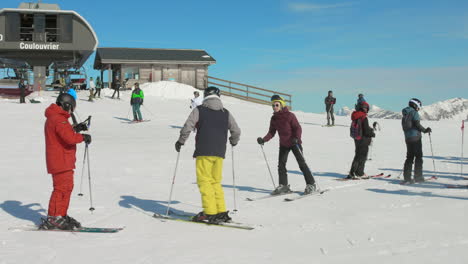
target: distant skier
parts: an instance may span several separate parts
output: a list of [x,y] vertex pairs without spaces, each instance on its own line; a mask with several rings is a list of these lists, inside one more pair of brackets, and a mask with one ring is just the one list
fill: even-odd
[[[426,133],[431,133],[432,131],[430,127],[424,128],[420,123],[420,117],[418,111],[421,109],[422,105],[421,101],[415,98],[414,98],[409,101],[409,106],[402,110],[403,117],[402,118],[402,127],[404,132],[407,149],[406,160],[404,164],[404,170],[403,174],[404,178],[404,183],[424,182],[423,171],[423,158],[422,147],[421,132]],[[411,178],[412,173],[413,161],[415,163],[414,170],[414,182]]]
[[117,77],[112,84],[113,86],[114,92],[111,98],[114,99],[114,97],[116,94],[117,92],[117,99],[120,99],[120,88],[121,84],[119,79]]
[[194,97],[195,98],[191,99],[191,104],[190,108],[193,109],[195,109],[197,106],[202,105],[203,101],[203,97],[201,97],[198,91],[194,91]]
[[334,120],[335,122],[334,113],[334,106],[336,102],[336,98],[333,97],[333,93],[332,91],[328,91],[328,95],[329,96],[325,97],[325,102],[327,114],[327,125],[330,126],[330,119],[331,117],[332,123],[331,125],[334,126]]
[[132,107],[134,119],[132,120],[135,122],[141,122],[143,121],[142,116],[140,109],[140,108],[143,103],[144,99],[144,95],[143,90],[140,89],[139,84],[140,83],[135,83],[135,88],[132,92],[131,99],[130,103]]
[[274,195],[292,192],[288,183],[288,179],[286,165],[288,157],[290,151],[292,151],[304,176],[306,183],[305,194],[309,194],[317,190],[314,178],[304,159],[301,137],[302,129],[295,115],[289,111],[283,98],[278,95],[273,95],[271,98],[272,105],[274,113],[270,121],[269,131],[266,136],[257,138],[257,143],[262,145],[274,137],[277,130],[280,138],[279,157],[278,163],[279,185],[271,194]]
[[89,86],[89,99],[87,100],[92,101],[93,101],[94,96],[94,92],[96,88],[96,85],[93,79],[93,77],[90,77]]
[[359,178],[368,176],[364,172],[368,153],[370,144],[372,139],[375,135],[374,130],[369,126],[369,122],[367,116],[369,109],[369,104],[366,102],[360,102],[356,107],[356,111],[352,112],[351,119],[350,136],[354,139],[355,147],[355,153],[351,168],[347,178]]
[[97,95],[98,98],[101,98],[100,93],[101,95],[102,83],[102,82],[99,76],[98,78],[97,76],[96,81],[96,90],[93,96],[95,99]]
[[201,221],[214,223],[229,222],[231,219],[226,208],[224,197],[224,192],[221,184],[222,180],[223,161],[225,157],[227,138],[229,129],[231,135],[228,140],[233,147],[237,145],[240,137],[241,131],[231,113],[223,107],[222,101],[220,99],[220,90],[216,87],[210,86],[204,90],[204,100],[202,105],[195,108],[189,116],[180,132],[180,136],[175,145],[176,152],[180,152],[181,146],[185,143],[189,136],[191,131],[197,128],[195,150],[193,155],[196,159],[196,166],[197,182],[202,198],[203,211],[194,216],[191,220],[199,222]]
[[57,99],[56,104],[51,104],[45,111],[46,120],[45,127],[46,159],[48,173],[52,174],[53,184],[53,191],[49,203],[47,219],[42,219],[43,222],[39,228],[46,229],[58,229],[69,230],[81,227],[81,224],[67,214],[71,195],[73,188],[73,180],[76,158],[76,144],[83,142],[87,144],[91,144],[91,136],[87,134],[81,134],[77,133],[87,129],[86,125],[78,125],[74,129],[68,121],[76,107],[76,100],[70,95],[62,92]]
[[25,103],[26,87],[26,85],[24,83],[24,79],[20,79],[18,86],[18,87],[20,91],[20,103]]

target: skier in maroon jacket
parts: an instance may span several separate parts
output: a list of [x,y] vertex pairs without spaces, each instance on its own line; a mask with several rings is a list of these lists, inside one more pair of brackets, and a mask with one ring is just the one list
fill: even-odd
[[288,183],[286,164],[287,162],[289,152],[292,151],[304,176],[306,183],[304,194],[309,194],[317,190],[314,178],[304,159],[301,137],[302,129],[295,115],[289,111],[283,98],[278,95],[273,95],[271,98],[272,105],[274,112],[270,122],[269,130],[266,136],[257,138],[257,142],[262,145],[274,137],[277,130],[280,138],[279,158],[278,163],[279,185],[271,194],[274,195],[292,192]]

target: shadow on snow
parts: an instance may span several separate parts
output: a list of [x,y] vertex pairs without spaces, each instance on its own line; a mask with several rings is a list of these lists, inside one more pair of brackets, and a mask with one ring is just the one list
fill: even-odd
[[[166,214],[167,209],[168,201],[162,201],[141,199],[134,196],[124,195],[120,197],[123,199],[119,201],[119,206],[126,208],[136,207],[146,212],[153,214],[153,213],[162,214]],[[187,214],[184,211],[175,209],[172,206],[181,202],[177,201],[171,201],[171,206],[170,212],[177,214]]]
[[407,190],[392,190],[378,189],[372,188],[366,190],[374,192],[376,193],[389,194],[401,195],[414,196],[430,197],[445,198],[451,199],[468,200],[468,197],[451,196],[447,195],[443,195],[435,194],[431,192],[424,191],[422,192],[418,192]]
[[[9,200],[3,202],[0,206],[5,212],[17,218],[30,221],[36,224],[40,224],[40,218],[46,216],[42,212],[46,213],[46,210],[38,203],[34,203],[22,205],[22,202]],[[36,205],[40,209],[33,209]]]

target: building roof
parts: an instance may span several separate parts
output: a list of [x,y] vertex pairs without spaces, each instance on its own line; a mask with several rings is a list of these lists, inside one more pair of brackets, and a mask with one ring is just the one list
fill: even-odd
[[97,48],[94,66],[95,69],[100,69],[105,64],[115,64],[130,63],[141,64],[156,63],[179,64],[213,64],[217,61],[209,55],[206,51],[202,50],[176,49],[157,49],[135,48]]

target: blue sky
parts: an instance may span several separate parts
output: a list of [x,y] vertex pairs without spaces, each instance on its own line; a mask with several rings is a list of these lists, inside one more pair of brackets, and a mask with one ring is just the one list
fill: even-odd
[[[293,94],[293,109],[311,112],[324,112],[323,99],[329,90],[334,90],[338,107],[354,105],[357,93],[364,93],[368,102],[390,110],[399,111],[411,97],[417,97],[427,104],[455,97],[468,98],[468,0],[420,0],[404,1],[400,0],[324,1],[287,1],[283,0],[231,1],[92,1],[88,0],[72,1],[54,1],[64,9],[77,11],[92,25],[97,33],[101,47],[135,47],[204,49],[218,61],[209,70],[212,76]],[[2,0],[2,7],[17,7],[20,1]],[[94,57],[85,65],[91,70]]]

